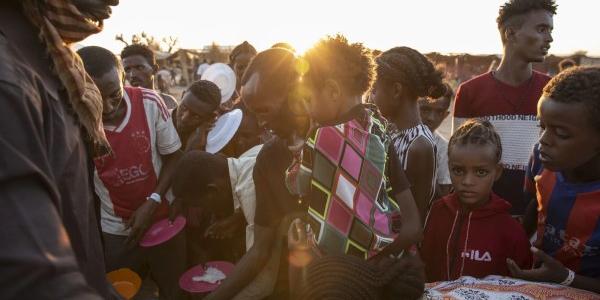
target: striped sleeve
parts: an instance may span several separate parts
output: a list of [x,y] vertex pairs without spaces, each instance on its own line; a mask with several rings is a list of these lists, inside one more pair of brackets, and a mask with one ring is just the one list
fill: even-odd
[[153,120],[149,123],[153,125],[156,135],[156,144],[158,151],[161,155],[166,155],[174,153],[181,148],[181,142],[171,119],[170,113],[161,97],[154,91],[146,89],[142,89],[145,104],[146,114],[148,118],[153,118]]

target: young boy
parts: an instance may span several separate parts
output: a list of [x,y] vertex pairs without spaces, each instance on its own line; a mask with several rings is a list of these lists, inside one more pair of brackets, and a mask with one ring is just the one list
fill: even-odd
[[453,95],[452,88],[446,83],[446,92],[441,98],[422,98],[418,100],[421,119],[424,125],[428,127],[433,134],[433,138],[435,142],[436,148],[437,170],[436,178],[435,199],[440,198],[450,193],[452,187],[448,167],[448,156],[447,152],[448,146],[448,140],[440,134],[436,130],[449,114],[449,108]]
[[510,260],[509,265],[513,276],[529,280],[552,282],[600,293],[600,120],[600,67],[581,68],[575,67],[561,73],[552,79],[545,88],[538,109],[541,131],[539,143],[534,150],[525,189],[537,196],[537,201],[533,202],[528,211],[525,224],[533,224],[537,218],[537,238],[533,252],[542,263],[540,268],[526,271],[519,268]]
[[101,223],[107,272],[126,267],[130,268],[145,279],[147,274],[155,280],[159,287],[161,297],[168,299],[179,299],[181,292],[177,279],[185,270],[185,255],[180,252],[185,246],[185,240],[181,234],[165,243],[149,248],[142,248],[137,244],[153,221],[160,220],[168,215],[168,205],[174,200],[168,192],[173,172],[180,155],[181,143],[171,120],[166,106],[158,94],[152,90],[133,87],[123,87],[123,69],[117,57],[110,51],[101,47],[92,46],[81,48],[78,52],[82,59],[85,69],[93,79],[102,96],[103,102],[102,119],[105,133],[112,149],[112,153],[94,159],[95,168],[94,177],[95,189],[101,204]]
[[499,136],[488,121],[470,120],[457,129],[450,140],[448,154],[451,179],[455,192],[433,203],[427,223],[421,250],[422,257],[425,262],[428,282],[453,280],[462,276],[484,277],[488,275],[510,275],[505,262],[508,257],[517,262],[519,266],[525,268],[531,265],[530,245],[523,229],[509,214],[510,204],[492,192],[493,183],[501,176],[502,170],[500,163],[502,148]]
[[[246,249],[251,248],[253,241],[253,231],[255,200],[255,190],[252,176],[255,160],[263,145],[259,145],[250,149],[238,158],[227,158],[219,154],[212,154],[196,150],[186,153],[183,157],[174,176],[173,193],[180,200],[183,207],[198,207],[214,215],[221,220],[225,219],[240,212],[248,225],[246,229]],[[206,235],[226,238],[231,236],[233,227],[225,226],[223,222],[217,222],[214,224],[221,224],[207,229]],[[230,218],[227,223],[232,225]]]

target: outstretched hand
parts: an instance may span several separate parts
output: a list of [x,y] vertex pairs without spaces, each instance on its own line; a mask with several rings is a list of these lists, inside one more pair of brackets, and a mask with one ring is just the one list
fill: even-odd
[[522,270],[512,259],[507,259],[508,268],[512,276],[513,277],[530,281],[560,283],[566,279],[568,275],[568,269],[562,265],[562,263],[535,247],[531,247],[531,251],[536,258],[542,262],[542,264],[539,268],[528,270]]
[[155,211],[159,204],[151,200],[146,200],[146,202],[139,207],[133,214],[129,220],[126,225],[126,229],[132,228],[129,235],[125,242],[128,246],[132,248],[136,246],[150,225],[153,215]]

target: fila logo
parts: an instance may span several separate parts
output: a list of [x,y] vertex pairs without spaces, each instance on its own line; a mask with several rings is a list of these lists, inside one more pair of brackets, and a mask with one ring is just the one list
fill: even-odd
[[462,252],[461,257],[470,259],[471,260],[483,262],[492,262],[491,255],[488,251],[485,252],[481,255],[479,250],[468,250]]

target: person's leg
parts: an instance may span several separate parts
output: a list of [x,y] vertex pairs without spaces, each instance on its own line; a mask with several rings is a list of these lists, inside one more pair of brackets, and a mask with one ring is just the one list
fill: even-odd
[[151,276],[158,286],[159,290],[160,299],[176,300],[184,298],[184,293],[179,286],[179,280],[181,276],[187,269],[186,240],[185,232],[182,231],[170,240],[162,244],[146,249],[147,258],[150,269]]
[[144,266],[144,259],[139,247],[131,249],[125,245],[126,236],[122,236],[105,233],[103,233],[104,245],[105,264],[107,272],[113,271],[122,268],[128,268],[137,273],[142,278],[147,274],[147,267]]

